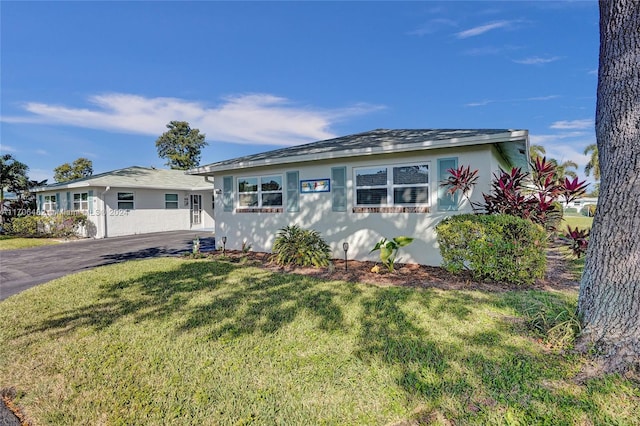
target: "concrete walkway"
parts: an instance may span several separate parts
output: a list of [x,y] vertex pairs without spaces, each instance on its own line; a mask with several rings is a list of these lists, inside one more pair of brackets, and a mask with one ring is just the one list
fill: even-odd
[[201,250],[206,251],[215,249],[215,241],[210,231],[173,231],[168,232],[109,238],[96,240],[88,239],[28,249],[0,251],[0,301],[27,289],[74,272],[95,267],[129,260],[163,256],[172,256],[192,250],[192,241],[197,235],[201,242]]

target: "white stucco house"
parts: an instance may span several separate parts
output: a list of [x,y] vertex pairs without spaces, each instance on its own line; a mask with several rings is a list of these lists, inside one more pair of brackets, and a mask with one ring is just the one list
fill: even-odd
[[214,229],[213,209],[213,183],[197,176],[187,175],[184,171],[149,168],[135,166],[94,175],[89,177],[61,183],[56,183],[35,189],[39,214],[50,214],[63,211],[77,211],[87,214],[89,222],[84,232],[87,237],[100,238],[177,230]]
[[435,130],[431,129],[401,130],[380,129],[363,133],[336,138],[213,163],[190,170],[191,174],[213,178],[215,190],[215,230],[217,237],[227,236],[227,248],[240,249],[243,241],[252,245],[253,250],[270,252],[278,230],[288,225],[297,224],[304,228],[318,230],[330,245],[336,258],[343,258],[343,242],[349,242],[348,258],[376,260],[376,253],[369,252],[381,237],[390,238],[402,235],[415,237],[415,242],[401,250],[399,261],[435,265],[441,262],[434,227],[446,216],[471,211],[471,207],[461,198],[448,196],[439,184],[448,175],[447,170],[462,165],[470,165],[472,169],[479,169],[479,179],[472,195],[472,201],[482,201],[481,192],[489,192],[492,174],[502,168],[508,170],[514,166],[528,170],[529,139],[527,130]]

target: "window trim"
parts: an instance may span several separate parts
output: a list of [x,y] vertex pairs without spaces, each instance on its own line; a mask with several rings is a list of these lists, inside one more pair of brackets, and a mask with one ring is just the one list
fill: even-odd
[[[179,194],[175,193],[166,193],[164,194],[165,208],[167,210],[172,210],[179,209]],[[167,200],[167,199],[168,194],[169,195],[175,196],[175,200]],[[169,203],[171,203],[171,205],[175,205],[175,207],[169,207]]]
[[[264,175],[250,175],[240,176],[236,178],[235,187],[237,191],[236,204],[238,210],[269,209],[283,209],[285,204],[284,195],[284,176],[281,174],[268,174]],[[280,189],[273,191],[262,191],[262,180],[271,177],[278,177],[280,180]],[[281,194],[281,204],[277,205],[263,205],[262,194]],[[239,185],[242,180],[247,180],[250,179],[257,179],[257,191],[240,191]],[[240,205],[240,197],[247,194],[256,194],[258,203],[254,206],[248,205]]]
[[[44,195],[43,198],[42,210],[45,211],[52,211],[56,210],[57,206],[57,197],[56,193],[51,195]],[[48,198],[49,200],[46,199]]]
[[[116,197],[118,210],[134,210],[135,208],[135,193],[131,191],[127,192],[117,192]],[[121,194],[131,194],[132,198],[131,200],[123,200],[120,198]],[[123,208],[120,204],[123,203],[131,203],[131,207]]]
[[[431,160],[424,160],[405,163],[387,163],[357,167],[354,167],[352,172],[353,176],[353,182],[354,208],[358,211],[364,208],[388,208],[392,209],[399,208],[405,208],[409,209],[416,208],[431,208],[433,203],[431,191],[432,173]],[[427,165],[427,182],[418,184],[395,184],[393,181],[393,169],[401,167],[423,166]],[[427,203],[396,203],[394,198],[395,188],[422,187],[427,189],[428,199]],[[357,177],[358,172],[362,170],[373,169],[382,169],[386,169],[386,185],[364,185],[358,186]],[[358,203],[358,189],[386,189],[386,202],[378,204],[362,204]]]
[[[76,193],[72,193],[72,210],[75,211],[88,211],[89,209],[89,193],[87,192],[74,192]],[[86,200],[82,200],[82,194],[86,195]],[[76,195],[80,196],[80,200],[76,201]],[[84,202],[86,206],[86,208],[82,208],[83,204]],[[79,208],[75,208],[77,204],[79,204]]]

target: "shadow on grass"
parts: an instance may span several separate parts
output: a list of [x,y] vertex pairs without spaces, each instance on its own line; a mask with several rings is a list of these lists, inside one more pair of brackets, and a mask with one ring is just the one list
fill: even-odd
[[[106,328],[129,316],[136,322],[170,317],[177,314],[183,319],[176,327],[176,332],[184,332],[203,327],[211,330],[211,338],[235,337],[256,332],[271,333],[292,322],[302,310],[317,318],[319,328],[325,330],[344,328],[344,314],[334,298],[346,295],[344,286],[335,291],[319,288],[315,280],[297,275],[275,274],[260,269],[250,269],[224,262],[184,262],[174,270],[149,273],[135,279],[118,281],[103,286],[97,302],[61,312],[30,331],[47,331],[62,334],[84,327],[91,327],[98,330]],[[345,284],[351,293],[357,291],[354,284]]]
[[[428,325],[415,320],[406,306],[415,306],[431,313],[433,321],[450,321],[459,325],[471,320],[478,306],[523,309],[523,294],[477,297],[464,293],[442,293],[431,290],[416,291],[404,288],[369,288],[364,290],[356,284],[340,282],[334,285],[294,274],[280,274],[223,262],[183,262],[172,271],[154,272],[137,278],[103,285],[99,302],[65,311],[40,324],[37,331],[53,331],[66,334],[80,327],[106,328],[128,318],[134,321],[156,320],[175,315],[180,318],[174,331],[182,334],[203,328],[210,339],[231,339],[254,333],[272,334],[291,323],[302,313],[316,319],[316,328],[328,331],[350,331],[354,326],[358,331],[354,356],[366,363],[381,363],[394,369],[396,383],[410,401],[427,401],[429,407],[445,406],[444,399],[461,401],[459,408],[450,408],[449,416],[467,419],[482,415],[483,407],[518,407],[522,415],[521,421],[568,422],[573,417],[557,418],[568,407],[574,407],[577,413],[591,412],[578,398],[565,389],[548,387],[548,383],[562,379],[563,360],[559,356],[519,347],[508,341],[513,336],[513,324],[507,319],[491,328],[481,327],[470,331],[450,330],[451,339],[446,343],[431,333]],[[347,306],[360,311],[357,324],[347,324],[343,310]]]

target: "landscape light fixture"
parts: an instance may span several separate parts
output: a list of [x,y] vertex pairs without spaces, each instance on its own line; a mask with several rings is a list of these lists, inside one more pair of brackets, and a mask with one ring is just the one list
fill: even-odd
[[225,255],[226,251],[226,247],[227,237],[225,236],[222,237],[223,249],[223,255]]
[[343,244],[343,248],[345,255],[345,271],[349,270],[348,269],[348,264],[347,253],[349,248],[349,244],[348,242],[344,242]]

